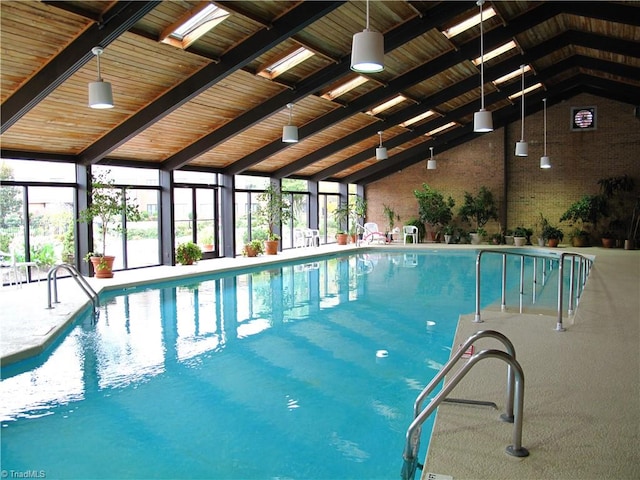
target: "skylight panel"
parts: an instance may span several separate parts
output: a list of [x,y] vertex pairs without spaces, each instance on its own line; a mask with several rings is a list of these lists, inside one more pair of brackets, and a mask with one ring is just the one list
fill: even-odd
[[376,115],[408,99],[402,95],[397,95],[397,96],[381,104],[366,112],[367,114],[372,115]]
[[449,129],[459,125],[455,122],[450,122],[448,123],[430,131],[424,135],[430,137]]
[[367,77],[358,76],[350,80],[322,95],[322,98],[329,100],[333,100],[343,95],[357,87],[368,81]]
[[214,5],[209,3],[200,10],[188,14],[186,20],[177,23],[172,25],[161,34],[160,41],[185,49],[203,35],[226,19],[230,15],[227,11]]
[[[498,56],[508,51],[517,47],[516,42],[512,40],[491,51],[484,54],[484,61],[485,63],[489,60]],[[477,57],[476,59],[472,60],[477,67],[481,62],[481,57]]]
[[[518,68],[518,69],[497,79],[492,82],[497,85],[504,83],[516,77],[520,76],[522,72],[522,68]],[[530,71],[531,71],[531,69],[530,65],[526,65],[524,69],[525,74],[526,73]]]
[[[543,87],[542,83],[539,82],[525,89],[524,92],[525,96],[528,93]],[[514,100],[522,95],[522,91],[518,91],[518,92],[513,94],[508,97],[510,100]]]
[[306,60],[315,54],[302,46],[294,51],[258,72],[258,75],[271,79],[275,78],[280,75]]
[[400,124],[401,127],[407,127],[429,117],[434,115],[435,111],[429,110],[408,120]]
[[[480,15],[479,13],[441,32],[448,38],[451,38],[479,24],[480,22]],[[483,11],[483,21],[488,19],[496,15],[496,13],[492,6]]]

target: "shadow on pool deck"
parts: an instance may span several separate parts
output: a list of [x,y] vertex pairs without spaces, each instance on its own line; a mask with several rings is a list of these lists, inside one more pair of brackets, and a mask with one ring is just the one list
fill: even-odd
[[[512,341],[525,376],[523,444],[530,452],[529,458],[513,458],[504,453],[506,446],[512,443],[513,425],[498,421],[499,411],[444,403],[439,409],[423,476],[430,472],[451,476],[455,479],[640,479],[640,456],[638,447],[640,426],[640,251],[631,251],[588,248],[578,250],[597,257],[576,315],[565,321],[566,332],[555,332],[556,317],[491,311],[483,312],[483,324],[472,323],[473,315],[462,315],[455,342],[456,346],[478,330],[499,330]],[[46,283],[0,288],[0,356],[4,364],[36,354],[46,347],[55,333],[73,320],[75,313],[89,304],[87,297],[69,278],[59,280],[59,303],[52,311],[47,309]],[[342,252],[353,247],[331,246],[290,250],[273,257],[219,259],[203,261],[193,266],[155,267],[117,273],[111,280],[88,279],[95,289],[125,286],[159,280],[284,261],[301,257]],[[452,393],[453,397],[492,401],[504,409],[506,386],[506,366],[492,358],[479,363]],[[482,348],[496,348],[498,343],[484,338],[477,344]],[[422,244],[410,248],[476,248]],[[398,449],[398,477],[402,462],[402,445],[389,447]]]

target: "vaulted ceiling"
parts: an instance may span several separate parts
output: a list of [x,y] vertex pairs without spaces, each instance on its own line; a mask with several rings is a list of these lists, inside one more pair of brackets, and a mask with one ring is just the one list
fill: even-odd
[[[84,164],[137,165],[166,169],[191,168],[230,174],[258,174],[367,184],[427,158],[431,145],[438,153],[479,136],[473,132],[473,113],[480,108],[480,69],[472,61],[481,55],[479,25],[449,39],[441,32],[462,20],[478,13],[476,2],[370,1],[370,27],[385,34],[385,70],[365,75],[367,82],[332,100],[322,96],[358,74],[349,69],[352,35],[364,29],[366,14],[365,1],[213,1],[230,14],[225,20],[184,49],[161,41],[176,22],[204,3],[195,1],[1,1],[1,56],[1,154],[3,158],[46,159]],[[513,39],[517,47],[484,63],[484,97],[486,108],[493,112],[495,129],[520,120],[521,99],[508,97],[521,91],[521,76],[496,85],[495,80],[528,64],[532,68],[525,76],[525,87],[540,82],[544,86],[526,95],[526,115],[542,110],[543,97],[549,106],[584,92],[640,106],[640,2],[486,2],[483,8],[493,7],[497,15],[484,20],[484,53]],[[100,61],[102,77],[113,85],[115,108],[99,110],[87,107],[87,85],[98,76],[93,46],[105,47]],[[272,80],[257,73],[302,45],[315,54]],[[300,142],[291,144],[281,142],[282,128],[289,120],[288,103],[293,103],[293,123],[299,127]],[[406,98],[393,107],[372,115],[371,109],[400,94]],[[389,153],[389,160],[375,161],[379,130]],[[434,113],[426,119],[403,128],[402,123],[430,109]],[[425,135],[450,122],[455,124],[439,133]]]

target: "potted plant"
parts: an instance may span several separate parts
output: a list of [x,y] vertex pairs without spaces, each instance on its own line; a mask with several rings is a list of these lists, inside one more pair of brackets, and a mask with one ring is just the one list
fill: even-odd
[[634,194],[635,182],[633,178],[626,175],[604,178],[599,180],[600,192],[602,196],[606,199],[608,208],[609,222],[608,228],[602,233],[601,238],[603,247],[610,248],[615,246],[624,239],[630,217],[629,210],[632,210],[635,202]]
[[544,241],[546,241],[549,247],[557,247],[560,241],[562,241],[564,237],[564,234],[562,230],[546,222],[542,229],[541,235]]
[[255,257],[258,255],[263,253],[263,242],[259,240],[252,240],[245,244],[242,251],[243,256],[251,257]]
[[87,208],[79,212],[78,221],[85,223],[91,223],[96,220],[99,235],[101,239],[102,252],[90,252],[84,257],[92,263],[97,278],[113,278],[112,267],[115,257],[106,255],[106,248],[107,232],[112,231],[122,232],[122,222],[123,216],[128,221],[138,221],[141,217],[138,206],[126,194],[123,189],[116,187],[114,180],[109,178],[110,171],[92,175],[89,198],[89,204]]
[[267,240],[264,241],[266,255],[272,255],[277,254],[280,237],[275,232],[276,225],[280,226],[283,222],[287,222],[291,217],[291,211],[290,206],[279,187],[270,183],[266,190],[256,198],[261,203],[257,211],[258,220],[267,224],[268,230]]
[[445,243],[447,244],[451,244],[453,240],[455,232],[455,226],[452,224],[448,224],[443,227],[442,231],[444,236]]
[[527,242],[527,235],[528,231],[526,228],[519,226],[514,231],[513,238],[514,236],[514,245],[517,246],[524,246]]
[[453,215],[452,209],[455,205],[455,201],[450,196],[445,200],[443,194],[423,182],[422,190],[414,190],[414,195],[418,202],[418,210],[421,221],[432,226],[432,240],[435,240],[437,234],[442,226],[451,222]]
[[202,258],[202,251],[200,247],[196,244],[192,242],[184,242],[186,243],[179,244],[176,249],[176,259],[177,263],[184,265],[191,265],[195,262]]
[[475,197],[468,192],[464,192],[464,202],[459,211],[459,215],[463,221],[475,224],[475,230],[471,234],[471,243],[476,244],[480,243],[481,239],[479,231],[490,219],[497,220],[498,216],[497,208],[491,191],[490,191],[483,185]]
[[390,241],[392,240],[390,237],[395,227],[395,221],[400,219],[400,217],[390,205],[383,204],[383,213],[387,221],[387,227],[386,234]]
[[[592,231],[596,230],[599,219],[608,214],[608,208],[606,198],[602,195],[584,195],[582,198],[571,204],[561,217],[559,221],[569,221],[573,224],[580,222],[581,225],[589,225]],[[577,228],[572,236],[572,245],[577,247],[581,246],[585,246],[589,244],[590,232],[585,228]]]

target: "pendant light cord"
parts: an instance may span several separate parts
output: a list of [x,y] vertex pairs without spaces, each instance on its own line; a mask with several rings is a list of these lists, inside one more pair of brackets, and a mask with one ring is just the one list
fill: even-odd
[[547,122],[546,103],[547,99],[545,98],[543,99],[544,109],[544,155],[546,158],[547,154]]
[[484,99],[484,63],[483,32],[483,6],[484,0],[478,0],[478,4],[480,7],[480,33],[481,59],[481,110],[484,110],[485,106]]
[[289,109],[289,125],[292,125],[292,111],[293,105],[291,104],[287,104],[287,108]]
[[369,0],[367,0],[366,3],[366,30],[369,31]]
[[382,131],[379,131],[378,133],[380,140],[379,147],[381,148],[383,147],[382,138]]
[[521,142],[524,142],[524,131],[525,111],[525,91],[524,93],[525,87],[524,89],[525,83],[524,79],[525,71],[525,64],[521,65],[522,71],[522,91],[521,122]]

